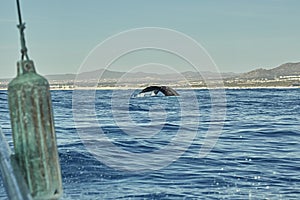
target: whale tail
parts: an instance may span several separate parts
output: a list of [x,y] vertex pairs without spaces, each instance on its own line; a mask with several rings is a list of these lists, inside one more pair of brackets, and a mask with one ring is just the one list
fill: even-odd
[[156,95],[160,92],[161,92],[166,96],[179,96],[179,95],[175,90],[168,86],[149,86],[142,90],[139,94],[145,93],[148,92],[152,92]]

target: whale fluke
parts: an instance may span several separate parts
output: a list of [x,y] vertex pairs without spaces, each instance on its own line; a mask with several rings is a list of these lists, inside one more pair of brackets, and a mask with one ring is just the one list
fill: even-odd
[[152,92],[152,90],[155,94],[155,96],[158,92],[162,92],[165,96],[179,96],[179,94],[173,89],[168,86],[151,86],[147,87],[140,92],[141,95],[141,93]]

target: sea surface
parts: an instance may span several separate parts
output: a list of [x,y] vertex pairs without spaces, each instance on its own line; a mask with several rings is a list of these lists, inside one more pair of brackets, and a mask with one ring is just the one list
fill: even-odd
[[[225,105],[217,105],[214,110],[212,104],[220,101],[212,98],[209,90],[178,90],[181,96],[177,97],[151,96],[138,97],[135,90],[97,90],[94,96],[86,91],[77,91],[77,95],[82,93],[81,98],[76,100],[79,106],[75,112],[72,101],[74,97],[73,91],[51,91],[55,120],[58,148],[61,166],[64,192],[62,199],[223,199],[300,199],[300,89],[226,89]],[[11,147],[13,147],[7,102],[7,91],[0,91],[0,121],[2,129]],[[213,136],[207,139],[214,148],[208,150],[206,155],[199,153],[201,148],[205,143],[212,125],[217,125]],[[3,184],[0,178],[0,199],[7,199]],[[220,110],[226,112],[223,118]],[[217,116],[222,116],[217,120],[213,119]],[[169,147],[169,151],[160,151]]]

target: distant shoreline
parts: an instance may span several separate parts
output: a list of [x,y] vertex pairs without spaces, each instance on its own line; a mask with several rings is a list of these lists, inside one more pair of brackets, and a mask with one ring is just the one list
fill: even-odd
[[[229,87],[223,86],[225,87],[206,88],[208,87],[172,87],[179,90],[203,90],[210,89],[208,90],[217,89],[238,89],[236,90],[243,89],[300,89],[300,86],[287,86],[285,87],[281,86],[275,87],[277,86],[263,87]],[[143,89],[143,87],[96,87],[98,88],[90,87],[82,87],[78,88],[50,88],[51,91],[55,91],[55,90],[60,91],[64,91],[83,90],[134,90]],[[5,91],[8,89],[6,88],[0,88],[0,91]]]

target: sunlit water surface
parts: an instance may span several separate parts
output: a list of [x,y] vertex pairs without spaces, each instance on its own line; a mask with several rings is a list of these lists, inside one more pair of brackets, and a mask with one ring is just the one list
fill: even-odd
[[[72,111],[72,91],[52,91],[52,96],[59,154],[62,171],[64,194],[62,199],[298,199],[300,195],[300,89],[239,89],[235,90],[226,90],[227,112],[223,129],[218,141],[213,150],[204,158],[198,157],[202,142],[210,123],[211,101],[208,90],[179,90],[181,97],[146,97],[125,99],[120,95],[120,104],[116,107],[119,115],[113,115],[112,98],[113,91],[107,90],[100,90],[96,92],[95,104],[97,120],[103,131],[115,145],[125,151],[129,151],[141,156],[146,152],[151,153],[169,144],[181,127],[188,135],[196,132],[196,136],[190,145],[177,160],[161,169],[153,171],[129,172],[106,165],[87,150],[77,132]],[[5,134],[12,148],[12,140],[7,103],[7,91],[0,91],[0,120],[2,129]],[[179,103],[182,95],[186,97],[196,94],[198,101],[198,105],[184,107]],[[186,121],[199,121],[198,129],[185,127]],[[3,184],[0,179],[0,199],[7,199]],[[122,119],[122,112],[129,112],[130,119],[126,118]],[[134,130],[136,135],[125,134],[123,130]],[[93,127],[89,127],[86,131],[93,131]],[[144,162],[152,163],[151,159]]]

